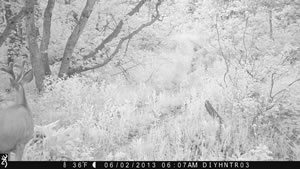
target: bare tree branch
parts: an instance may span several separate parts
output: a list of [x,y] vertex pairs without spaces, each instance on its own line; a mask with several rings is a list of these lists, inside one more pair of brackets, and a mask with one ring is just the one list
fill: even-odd
[[270,89],[269,96],[273,102],[273,97],[272,96],[274,84],[275,77],[273,76],[277,73],[273,72],[271,76],[271,85]]
[[272,7],[269,7],[268,14],[269,12],[269,35],[270,39],[274,40],[273,37],[273,30],[272,17],[273,13],[272,15]]
[[287,86],[290,87],[295,83],[299,81],[300,81],[300,77],[299,79],[297,79],[292,82]]
[[131,39],[132,37],[140,32],[146,27],[150,26],[151,25],[156,21],[159,19],[160,15],[159,10],[158,12],[158,8],[161,4],[162,2],[163,1],[159,0],[157,4],[156,5],[156,15],[152,17],[150,21],[144,24],[143,24],[135,30],[126,36],[121,38],[118,43],[115,49],[110,56],[106,58],[103,62],[90,67],[86,67],[80,66],[76,68],[70,70],[69,75],[71,75],[75,73],[79,73],[95,69],[105,66],[107,64],[114,58],[121,48],[124,41]]
[[131,39],[128,39],[125,50],[124,54],[124,58],[127,54],[127,53],[130,42]]
[[227,59],[224,54],[221,44],[220,40],[220,36],[218,28],[218,14],[216,17],[216,28],[218,40],[219,48],[222,56],[225,62],[226,66],[226,72],[224,73],[223,80],[225,84],[226,85],[227,85],[226,82],[226,77],[229,71],[229,64]]
[[[96,47],[94,51],[91,52],[82,58],[85,60],[89,58],[93,57],[100,51],[104,48],[106,44],[110,42],[115,38],[118,36],[121,31],[124,24],[124,19],[121,19],[114,30],[101,42],[101,44]],[[147,0],[142,0],[123,18],[126,18],[126,16],[132,16],[136,13],[139,12],[140,9],[144,4]]]
[[246,59],[248,56],[247,52],[248,54],[245,40],[245,37],[248,25],[248,18],[247,16],[245,26],[243,34],[243,44],[245,52]]
[[142,64],[140,63],[136,63],[138,64],[135,64],[125,69],[122,65],[121,67],[120,65],[122,72],[119,72],[111,75],[113,76],[117,75],[123,72],[128,72],[128,70],[130,70]]
[[286,88],[281,90],[277,92],[272,96],[271,97],[272,100],[278,95],[283,92],[287,91],[288,87],[289,88],[297,82],[300,81],[300,78],[297,79],[288,84],[288,86]]
[[210,116],[214,118],[214,119],[218,119],[220,124],[224,124],[224,120],[222,118],[218,113],[213,107],[209,101],[207,99],[205,102],[205,107]]
[[205,107],[210,116],[215,119],[218,119],[219,123],[219,128],[216,133],[216,137],[219,142],[221,142],[221,137],[222,127],[224,124],[224,122],[222,118],[218,113],[213,107],[209,101],[207,99],[205,102]]

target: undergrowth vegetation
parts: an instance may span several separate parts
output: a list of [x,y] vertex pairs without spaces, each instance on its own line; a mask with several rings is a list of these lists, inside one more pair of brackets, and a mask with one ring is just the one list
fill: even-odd
[[[291,129],[283,125],[293,123],[293,119],[270,119],[267,113],[259,115],[254,123],[254,118],[259,112],[258,106],[261,102],[246,96],[241,100],[235,100],[233,89],[227,90],[208,80],[201,79],[201,91],[196,87],[181,88],[177,92],[163,91],[159,92],[145,84],[130,85],[119,79],[113,82],[99,81],[93,81],[89,78],[84,76],[75,76],[66,80],[61,80],[54,78],[48,78],[46,92],[30,104],[36,120],[36,135],[27,148],[26,160],[129,160],[266,160],[299,159],[299,154],[296,142],[297,138],[291,139],[297,127]],[[205,109],[204,104],[205,98],[211,98],[211,101],[220,113],[224,120],[224,124],[220,125],[217,120],[211,117]],[[278,113],[276,109],[272,109],[271,113]],[[217,89],[218,95],[212,96]],[[213,91],[203,89],[210,89],[214,86]],[[227,97],[222,97],[225,93]]]

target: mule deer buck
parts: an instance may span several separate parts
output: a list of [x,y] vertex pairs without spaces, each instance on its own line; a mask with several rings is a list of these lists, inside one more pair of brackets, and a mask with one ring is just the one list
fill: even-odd
[[32,115],[27,103],[24,89],[22,84],[29,83],[33,78],[33,72],[34,71],[30,70],[24,73],[24,64],[20,67],[21,71],[19,74],[15,74],[13,70],[14,65],[10,62],[9,66],[1,67],[0,69],[7,73],[11,76],[10,81],[10,88],[15,90],[16,95],[16,99],[14,104],[6,109],[0,110],[0,153],[8,153],[8,159],[10,159],[10,153],[13,152],[15,153],[15,158],[18,162],[22,160],[23,152],[26,144],[32,137],[34,129],[34,125]]

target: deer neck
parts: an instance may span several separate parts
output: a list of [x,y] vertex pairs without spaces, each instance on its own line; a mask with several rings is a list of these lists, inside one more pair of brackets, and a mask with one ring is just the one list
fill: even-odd
[[24,89],[22,85],[20,85],[18,91],[17,89],[16,98],[16,104],[18,105],[22,105],[27,108],[28,106],[26,98]]

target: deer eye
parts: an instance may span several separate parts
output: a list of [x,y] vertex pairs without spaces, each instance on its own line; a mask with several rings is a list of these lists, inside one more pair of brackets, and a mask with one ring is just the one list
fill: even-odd
[[6,94],[7,93],[11,92],[11,89],[7,88],[9,89],[5,89]]

